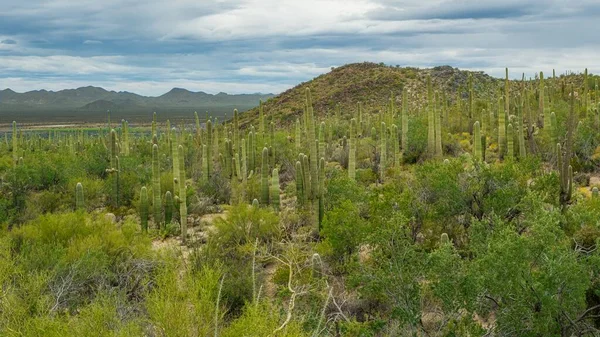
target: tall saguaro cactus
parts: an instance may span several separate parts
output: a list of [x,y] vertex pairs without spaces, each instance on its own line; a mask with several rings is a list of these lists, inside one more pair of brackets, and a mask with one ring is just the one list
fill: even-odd
[[264,146],[262,153],[261,179],[261,203],[265,205],[269,205],[269,178],[268,171],[269,163],[268,165],[269,158],[268,153],[268,149]]
[[179,145],[178,148],[179,172],[179,186],[180,190],[179,195],[179,211],[180,215],[181,235],[182,241],[185,243],[187,240],[187,211],[186,182],[185,184],[186,177],[185,170],[184,149],[182,145]]
[[434,106],[433,99],[433,93],[431,81],[431,77],[429,75],[427,78],[427,98],[428,104],[427,102],[428,124],[428,133],[427,152],[430,157],[434,157],[436,153],[435,134],[435,120],[434,111],[433,104]]
[[350,179],[355,180],[356,178],[356,150],[357,146],[356,131],[356,119],[351,119],[350,128],[349,150],[348,159],[348,175]]
[[507,150],[506,157],[512,159],[514,158],[514,135],[513,128],[512,124],[509,123],[507,129]]
[[479,121],[475,121],[475,122],[473,126],[473,155],[474,159],[478,160],[482,160],[483,156],[482,151],[482,145],[481,140],[480,125]]
[[209,119],[206,124],[207,128],[206,155],[207,160],[206,161],[206,177],[207,179],[211,177],[212,176],[213,156],[213,132],[212,121]]
[[168,190],[165,194],[165,207],[164,205],[165,212],[164,210],[165,217],[164,222],[165,220],[165,224],[169,224],[172,222],[173,206],[174,206],[173,201],[172,193]]
[[383,182],[385,178],[385,174],[387,161],[387,130],[385,122],[381,122],[380,139],[380,161],[379,166],[380,180]]
[[393,151],[394,167],[399,167],[400,165],[401,156],[400,147],[398,136],[398,127],[394,124],[392,124],[391,129],[391,140],[393,148]]
[[160,179],[160,169],[159,160],[158,145],[153,143],[152,152],[152,180],[153,200],[153,204],[154,222],[159,229],[162,220],[161,218],[162,208],[161,202]]
[[76,208],[77,210],[81,210],[85,209],[84,194],[84,192],[82,184],[79,181],[76,186]]
[[148,203],[148,195],[146,187],[145,186],[141,188],[140,197],[140,213],[141,227],[143,232],[147,234],[148,228],[148,214],[149,210]]
[[280,205],[280,183],[278,169],[276,168],[272,170],[272,175],[271,188],[270,193],[271,203],[276,211],[279,211]]
[[502,100],[503,99],[499,98],[498,103],[498,145],[499,157],[503,157],[506,150],[506,130],[507,132],[506,125],[506,115],[505,117],[506,111],[502,104]]
[[407,88],[404,86],[402,94],[402,99],[401,122],[401,143],[402,153],[405,153],[408,147],[408,95]]

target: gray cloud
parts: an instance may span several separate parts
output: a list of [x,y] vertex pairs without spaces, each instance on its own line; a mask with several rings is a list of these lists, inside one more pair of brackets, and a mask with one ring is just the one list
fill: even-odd
[[1,44],[12,45],[16,45],[17,43],[18,42],[12,39],[4,39],[6,40],[1,40],[0,42]]
[[[499,76],[506,65],[516,77],[522,72],[579,70],[587,66],[592,72],[600,72],[600,61],[595,57],[600,51],[600,38],[595,34],[600,4],[593,0],[488,0],[437,0],[427,1],[405,0],[241,0],[224,2],[219,0],[185,0],[166,2],[158,0],[108,0],[101,2],[86,0],[75,2],[64,0],[17,2],[9,0],[0,0],[0,30],[5,36],[0,35],[0,76],[17,89],[56,88],[61,85],[104,85],[116,90],[136,88],[144,94],[160,94],[175,86],[210,92],[228,91],[233,92],[280,91],[345,63],[368,61],[423,67],[447,64],[464,68],[483,70]],[[3,41],[18,41],[18,45],[9,45]]]

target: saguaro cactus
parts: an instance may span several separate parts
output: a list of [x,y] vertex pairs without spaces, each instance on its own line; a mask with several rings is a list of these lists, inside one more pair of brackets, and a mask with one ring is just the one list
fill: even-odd
[[438,110],[436,106],[437,98],[437,93],[433,96],[435,97],[434,102],[433,111],[435,115],[434,121],[435,123],[435,156],[438,158],[442,156],[443,154],[441,136],[441,114]]
[[393,148],[393,152],[394,166],[396,168],[400,166],[400,161],[401,157],[400,146],[398,136],[398,127],[394,124],[392,124],[391,129],[391,140]]
[[507,129],[507,152],[506,156],[511,159],[514,158],[514,135],[513,128],[512,124],[509,123]]
[[385,173],[387,161],[387,128],[385,122],[381,122],[380,139],[380,156],[379,169],[380,179],[382,182],[385,178]]
[[302,146],[302,139],[301,124],[299,119],[296,119],[295,138],[295,144],[296,150],[300,150]]
[[434,157],[436,153],[435,145],[435,120],[433,104],[433,94],[431,81],[431,77],[429,75],[427,78],[427,85],[428,91],[427,96],[428,104],[427,102],[428,124],[428,136],[427,151],[430,157]]
[[148,213],[149,209],[148,204],[148,195],[146,187],[145,186],[141,188],[140,197],[140,213],[141,227],[143,232],[147,233],[148,229]]
[[348,175],[350,179],[355,180],[356,178],[356,149],[357,145],[356,132],[356,120],[351,118],[350,129],[349,149],[348,160]]
[[159,160],[158,145],[153,143],[152,152],[152,179],[153,187],[152,185],[153,195],[153,203],[154,221],[157,227],[160,228],[161,220],[162,207],[161,202],[160,179],[160,169]]
[[402,94],[402,99],[401,122],[401,143],[402,153],[406,152],[408,145],[408,95],[407,88],[404,86]]
[[503,99],[499,98],[498,103],[498,147],[499,155],[502,159],[506,150],[506,136],[507,138],[506,131],[507,131],[506,126],[506,113],[505,109],[502,104],[502,100]]
[[207,126],[207,137],[206,152],[206,156],[207,160],[206,167],[207,178],[210,178],[212,176],[213,156],[213,131],[212,124],[211,120],[208,120],[206,124]]
[[276,168],[272,170],[271,192],[270,190],[271,203],[276,211],[279,211],[280,205],[280,183],[278,169]]
[[180,202],[179,205],[181,232],[182,241],[185,243],[187,240],[187,211],[186,182],[184,154],[184,149],[182,145],[179,145],[178,148],[179,170],[179,186],[180,190],[179,197]]
[[170,224],[172,221],[173,208],[174,204],[173,203],[173,199],[172,195],[170,191],[165,192],[165,207],[164,205],[165,211],[165,224]]
[[84,196],[84,192],[82,184],[79,181],[76,186],[76,208],[77,210],[81,210],[85,209]]
[[269,186],[268,169],[269,165],[268,162],[269,158],[268,155],[268,149],[264,146],[262,153],[261,179],[261,202],[266,205],[270,204],[269,203]]
[[295,165],[295,175],[296,191],[296,195],[297,205],[300,206],[304,204],[304,184],[303,179],[302,166],[301,161],[297,161]]
[[319,196],[318,219],[318,226],[317,230],[320,230],[321,224],[324,217],[325,209],[324,203],[325,199],[325,159],[321,157],[319,164]]
[[480,129],[480,125],[479,121],[476,121],[473,126],[473,156],[475,160],[482,160],[483,157],[482,152],[481,136]]

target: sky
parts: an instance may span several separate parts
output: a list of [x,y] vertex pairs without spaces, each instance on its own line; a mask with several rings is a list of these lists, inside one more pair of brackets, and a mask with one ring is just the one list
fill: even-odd
[[38,89],[57,90],[92,85],[118,91],[130,91],[145,95],[160,95],[175,87],[211,93],[278,93],[344,64],[365,61],[403,66],[426,67],[449,65],[463,69],[480,70],[495,76],[503,76],[504,67],[509,67],[512,77],[531,76],[537,71],[582,71],[586,66],[592,74],[600,72],[600,35],[598,29],[600,14],[600,0],[249,0],[76,0],[0,0],[0,89],[9,88],[19,92]]

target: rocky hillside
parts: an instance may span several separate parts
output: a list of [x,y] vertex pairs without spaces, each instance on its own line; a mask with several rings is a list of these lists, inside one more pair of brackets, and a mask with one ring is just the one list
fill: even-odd
[[[501,79],[494,78],[481,72],[473,72],[461,70],[447,66],[443,66],[427,69],[394,67],[372,63],[356,63],[339,67],[310,81],[300,84],[265,102],[264,106],[266,114],[283,124],[291,123],[301,114],[304,104],[304,92],[307,87],[311,89],[315,113],[320,115],[333,110],[338,103],[341,108],[343,114],[351,114],[356,110],[357,102],[362,102],[364,109],[368,112],[376,112],[384,108],[388,101],[391,93],[395,94],[397,106],[401,105],[401,94],[404,87],[408,87],[409,97],[409,105],[413,108],[418,108],[426,98],[427,86],[427,76],[431,75],[434,90],[446,92],[450,100],[453,100],[460,88],[466,88],[469,74],[473,73],[473,83],[474,89],[479,99],[491,99],[492,95],[501,83]],[[253,122],[258,117],[258,109],[254,108],[245,113],[242,119],[245,123]]]

